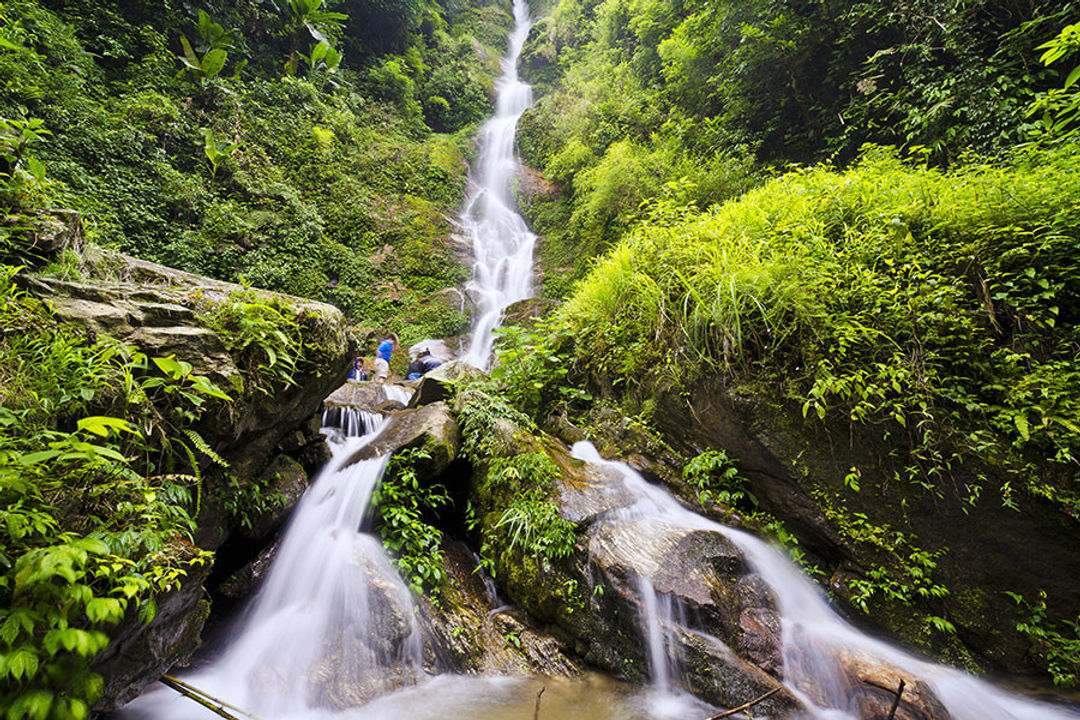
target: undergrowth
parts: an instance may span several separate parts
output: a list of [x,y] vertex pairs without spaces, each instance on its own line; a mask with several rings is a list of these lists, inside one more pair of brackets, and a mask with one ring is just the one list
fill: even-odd
[[210,400],[227,401],[228,396],[204,377],[192,374],[190,365],[174,358],[150,358],[110,339],[88,340],[80,329],[56,322],[45,304],[20,292],[14,282],[20,268],[5,267],[0,283],[0,568],[0,701],[8,718],[68,719],[85,717],[103,691],[102,678],[90,670],[92,661],[109,643],[107,629],[125,619],[153,620],[156,596],[178,587],[189,570],[208,561],[210,555],[190,543],[201,500],[201,463],[222,462],[192,428]]

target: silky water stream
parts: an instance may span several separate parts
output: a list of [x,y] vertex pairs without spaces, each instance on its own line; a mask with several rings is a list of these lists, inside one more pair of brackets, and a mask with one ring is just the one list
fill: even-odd
[[[786,686],[805,704],[811,717],[820,720],[858,720],[859,712],[848,680],[841,670],[840,655],[852,654],[894,667],[909,678],[924,681],[954,720],[1080,720],[1080,710],[1035,701],[1008,693],[976,677],[916,657],[885,642],[868,637],[839,617],[828,605],[819,588],[782,553],[754,536],[719,524],[688,510],[664,489],[650,484],[626,464],[604,460],[590,443],[580,442],[573,447],[574,457],[604,467],[617,474],[632,501],[602,520],[607,523],[635,523],[660,529],[664,527],[721,533],[741,551],[754,571],[764,579],[774,597],[781,620],[783,669]],[[700,630],[686,626],[686,619],[669,597],[657,596],[648,577],[639,578],[641,620],[656,696],[678,696],[670,681],[678,672],[679,658],[669,637],[677,626],[694,633]],[[659,714],[671,716],[660,699],[652,704]]]
[[483,127],[479,136],[479,161],[472,179],[462,215],[462,223],[472,243],[474,257],[473,276],[468,288],[478,310],[470,346],[464,358],[469,364],[484,369],[490,362],[494,341],[494,329],[498,326],[507,307],[514,302],[530,297],[532,293],[533,248],[536,239],[517,210],[511,191],[511,183],[517,168],[514,144],[518,120],[531,103],[531,87],[518,78],[517,63],[531,26],[528,4],[523,0],[513,0],[515,26],[509,37],[507,55],[502,62],[503,73],[496,84],[496,114]]
[[[334,455],[297,505],[265,581],[218,658],[180,677],[183,681],[227,704],[227,712],[241,718],[264,720],[414,720],[454,718],[464,720],[527,720],[533,716],[537,691],[543,686],[543,717],[564,720],[648,720],[656,716],[646,695],[639,689],[595,674],[574,680],[512,677],[429,675],[422,663],[422,640],[412,598],[375,536],[362,532],[369,501],[386,466],[386,457],[343,465],[386,424],[380,415],[360,411],[328,414],[347,427],[324,427]],[[158,684],[114,715],[125,720],[211,720],[218,715]],[[686,696],[679,703],[691,713],[679,717],[705,717],[709,708]],[[362,438],[347,433],[359,427],[370,430]]]

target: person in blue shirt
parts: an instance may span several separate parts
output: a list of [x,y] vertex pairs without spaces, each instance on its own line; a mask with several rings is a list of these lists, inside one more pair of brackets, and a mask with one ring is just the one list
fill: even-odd
[[396,334],[391,333],[378,346],[374,363],[374,380],[385,382],[389,376],[389,364],[394,350],[398,343],[398,338]]

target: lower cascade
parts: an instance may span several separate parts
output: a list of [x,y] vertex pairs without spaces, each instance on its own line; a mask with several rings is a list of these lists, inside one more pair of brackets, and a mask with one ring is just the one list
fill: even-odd
[[[354,452],[372,436],[339,436],[331,445],[333,457],[297,506],[282,539],[267,578],[224,654],[207,668],[185,677],[185,681],[239,709],[266,718],[301,716],[319,709],[349,707],[410,682],[421,672],[421,641],[410,592],[391,564],[378,538],[360,531],[372,495],[385,468],[386,456],[346,465]],[[151,718],[215,717],[167,689],[157,689],[125,708],[124,717]],[[385,420],[368,412],[363,419],[375,431]]]
[[[462,717],[497,720],[536,716],[537,687],[548,690],[540,717],[625,720],[695,720],[713,716],[718,711],[685,692],[692,685],[683,651],[697,643],[707,645],[713,657],[735,656],[671,591],[672,573],[705,577],[712,571],[708,557],[669,567],[672,552],[696,554],[690,539],[731,543],[762,585],[780,621],[780,662],[772,669],[788,699],[784,703],[758,706],[751,717],[805,718],[809,720],[854,720],[889,717],[887,707],[867,703],[867,696],[854,689],[852,668],[874,666],[907,680],[910,690],[899,718],[969,720],[988,718],[1063,720],[1080,717],[1075,711],[1013,696],[969,675],[920,659],[854,629],[831,611],[819,590],[787,557],[757,538],[701,517],[623,463],[604,460],[590,443],[578,442],[571,452],[599,482],[585,483],[567,506],[592,507],[597,513],[585,539],[590,559],[614,558],[609,567],[631,568],[641,641],[652,682],[642,691],[592,676],[571,681],[548,678],[438,675],[440,667],[424,654],[430,643],[409,590],[391,564],[379,539],[363,531],[371,499],[386,466],[387,456],[350,462],[388,423],[378,414],[364,415],[373,432],[359,438],[328,430],[334,456],[301,500],[277,550],[268,577],[218,659],[181,679],[213,697],[230,718],[367,719]],[[119,715],[129,720],[211,718],[221,715],[159,686],[126,707]],[[755,669],[769,684],[777,681]]]
[[[683,507],[670,493],[649,483],[626,464],[604,460],[589,442],[578,442],[573,449],[574,457],[605,468],[617,475],[630,500],[603,520],[615,532],[630,522],[646,528],[649,535],[662,538],[666,530],[699,531],[722,534],[740,550],[752,568],[768,585],[780,617],[782,645],[782,674],[785,687],[804,705],[806,717],[824,720],[856,720],[867,717],[885,717],[873,708],[860,706],[859,694],[852,691],[850,676],[842,667],[862,663],[888,666],[909,683],[924,684],[930,692],[924,700],[930,717],[975,720],[998,718],[1020,720],[1064,720],[1080,718],[1080,713],[1012,695],[968,674],[918,658],[887,643],[867,636],[844,621],[830,608],[819,589],[785,555],[754,536],[714,522]],[[677,631],[701,634],[688,623],[681,608],[672,608],[672,598],[657,595],[647,569],[639,580],[641,622],[655,689],[662,695],[673,695],[672,683],[681,660],[672,635]]]

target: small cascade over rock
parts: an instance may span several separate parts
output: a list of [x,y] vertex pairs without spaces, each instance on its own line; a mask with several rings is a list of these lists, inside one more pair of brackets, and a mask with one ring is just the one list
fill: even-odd
[[327,407],[324,411],[322,417],[322,424],[324,428],[336,430],[344,437],[359,437],[373,432],[383,421],[382,415],[372,411],[360,408],[348,406],[339,406],[337,407]]
[[[371,497],[386,467],[387,455],[350,464],[348,461],[371,437],[343,437],[333,444],[334,457],[301,500],[282,540],[269,575],[242,621],[235,637],[220,660],[184,679],[218,698],[263,717],[277,717],[353,707],[414,681],[422,672],[422,642],[410,592],[389,561],[379,538],[360,532]],[[215,716],[164,688],[146,694],[123,711],[126,718],[181,719]],[[362,420],[375,432],[386,422],[370,412]]]
[[532,103],[531,87],[518,78],[517,63],[531,26],[528,6],[525,0],[513,0],[515,26],[509,38],[507,55],[502,62],[503,74],[497,82],[497,112],[481,129],[479,163],[465,203],[462,222],[472,242],[474,257],[473,276],[468,288],[479,310],[469,349],[464,360],[474,366],[485,369],[489,363],[494,342],[494,331],[508,305],[531,296],[533,249],[536,238],[516,209],[510,185],[517,168],[514,145],[518,119]]
[[[839,617],[829,606],[819,589],[783,554],[752,535],[718,524],[685,508],[664,489],[650,484],[626,464],[604,460],[589,442],[574,445],[573,456],[619,475],[622,486],[606,488],[605,493],[622,495],[621,506],[597,520],[610,528],[596,531],[592,543],[595,552],[598,539],[609,538],[601,552],[623,557],[624,567],[637,568],[640,616],[654,686],[662,693],[670,694],[679,677],[668,677],[680,664],[680,654],[701,641],[714,643],[713,657],[721,657],[732,650],[689,620],[674,595],[664,596],[657,579],[665,573],[661,564],[669,544],[697,533],[717,534],[737,547],[752,572],[763,581],[775,607],[738,617],[743,630],[752,629],[754,618],[775,613],[780,621],[780,656],[771,670],[780,672],[786,690],[797,698],[808,717],[824,720],[855,720],[888,717],[894,695],[888,688],[907,683],[894,718],[912,720],[975,720],[993,718],[1020,720],[1076,720],[1080,713],[1008,694],[973,676],[916,657],[885,642],[868,637]],[[617,543],[611,542],[619,532],[628,533]],[[767,651],[758,662],[769,666]],[[678,637],[695,638],[694,642],[674,641]],[[624,546],[634,539],[638,541],[632,549]],[[639,541],[649,536],[648,545]]]

